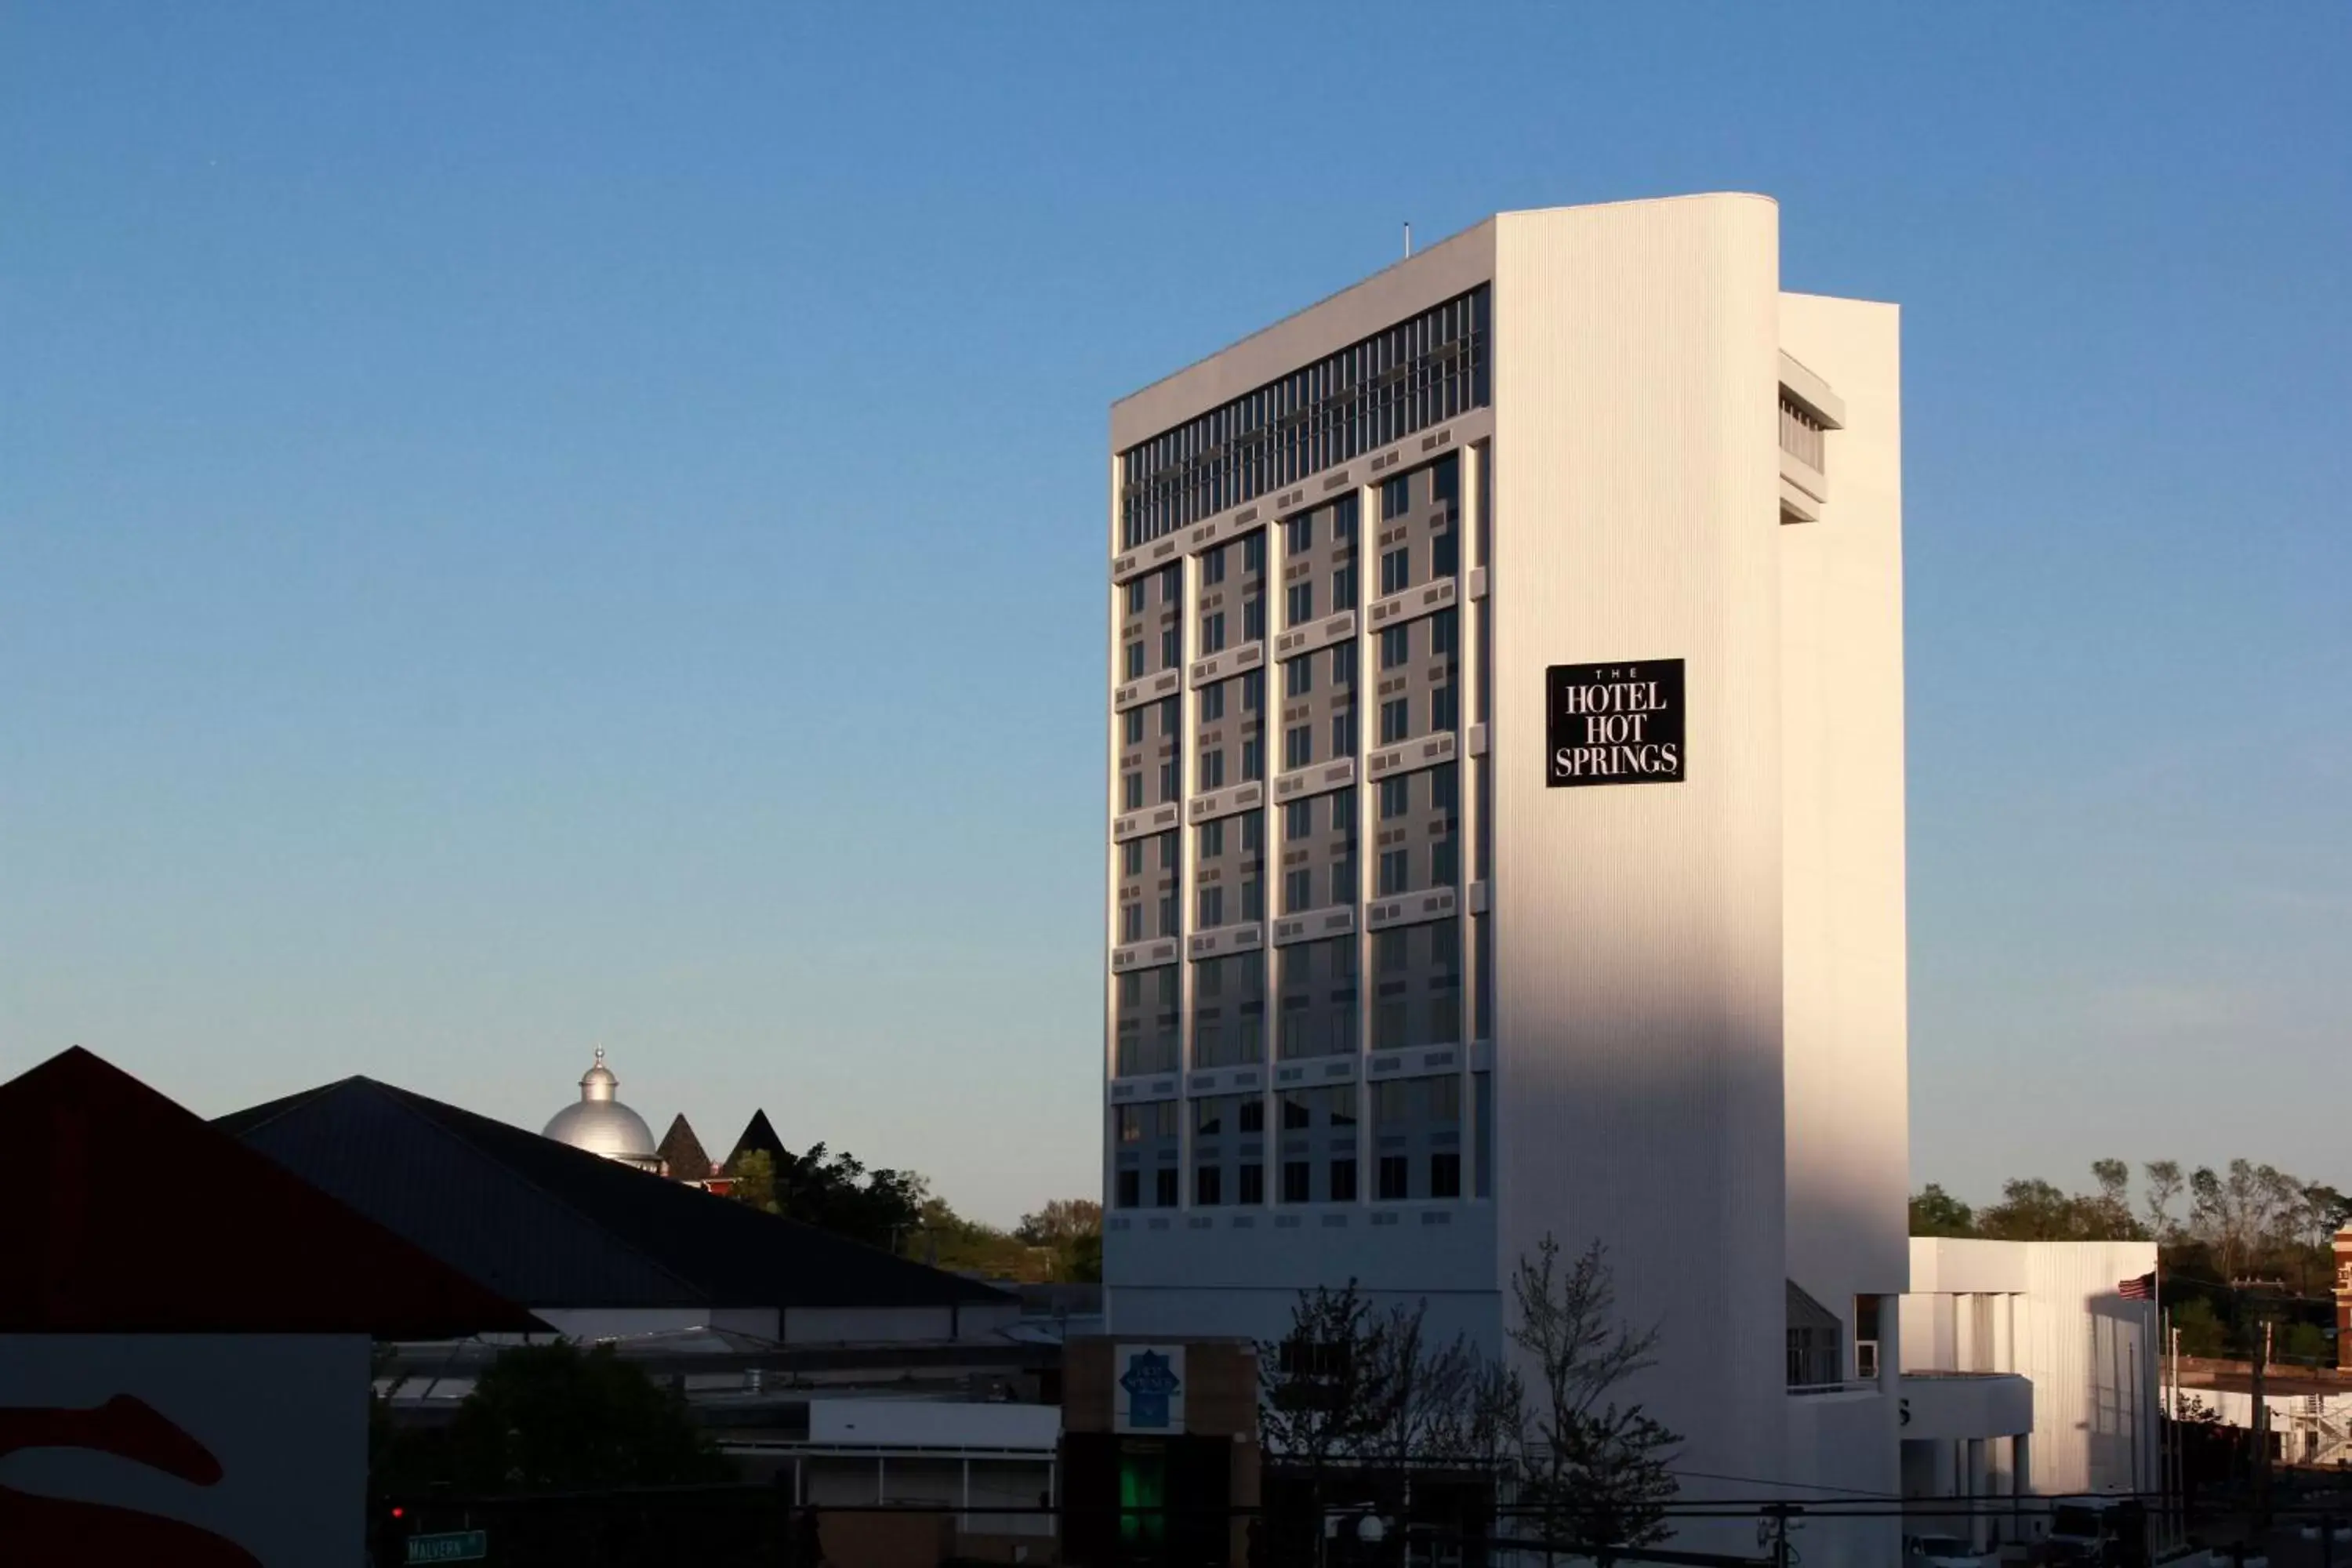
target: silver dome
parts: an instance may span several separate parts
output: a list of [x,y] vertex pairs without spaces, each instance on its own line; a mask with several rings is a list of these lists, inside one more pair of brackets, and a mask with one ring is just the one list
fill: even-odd
[[543,1136],[601,1156],[648,1169],[657,1169],[660,1163],[655,1140],[645,1120],[615,1098],[618,1079],[604,1065],[603,1049],[598,1047],[593,1066],[580,1081],[581,1100],[562,1110],[544,1128]]

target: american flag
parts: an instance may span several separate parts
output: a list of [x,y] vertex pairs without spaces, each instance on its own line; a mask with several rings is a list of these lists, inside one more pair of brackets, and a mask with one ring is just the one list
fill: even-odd
[[2117,1289],[2121,1299],[2132,1300],[2148,1300],[2154,1299],[2158,1276],[2152,1271],[2136,1278],[2118,1281]]

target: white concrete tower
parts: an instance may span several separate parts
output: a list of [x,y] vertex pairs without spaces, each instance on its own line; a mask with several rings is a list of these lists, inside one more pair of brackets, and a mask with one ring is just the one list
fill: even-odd
[[1895,1490],[1894,1401],[1869,1360],[1907,1279],[1898,323],[1893,307],[1782,293],[1776,205],[1755,195],[1708,196],[1499,215],[1119,402],[1112,411],[1105,1258],[1114,1331],[1277,1334],[1301,1286],[1356,1279],[1386,1299],[1426,1300],[1433,1325],[1502,1346],[1508,1268],[1545,1237],[1609,1247],[1624,1311],[1663,1328],[1664,1354],[1634,1394],[1685,1436],[1685,1493],[1746,1496],[1811,1484]]

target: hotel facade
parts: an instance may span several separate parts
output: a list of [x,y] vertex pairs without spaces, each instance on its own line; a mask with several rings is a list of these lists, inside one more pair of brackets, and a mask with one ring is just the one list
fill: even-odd
[[1355,1280],[1381,1300],[1425,1302],[1433,1328],[1504,1348],[1509,1270],[1544,1239],[1607,1246],[1625,1316],[1661,1326],[1662,1357],[1633,1394],[1682,1434],[1685,1496],[1832,1485],[1896,1492],[1895,1303],[1908,1283],[1899,323],[1894,306],[1783,291],[1775,204],[1746,195],[1500,214],[1116,404],[1109,447],[1104,1167],[1108,1323],[1118,1336],[1280,1333],[1300,1288]]

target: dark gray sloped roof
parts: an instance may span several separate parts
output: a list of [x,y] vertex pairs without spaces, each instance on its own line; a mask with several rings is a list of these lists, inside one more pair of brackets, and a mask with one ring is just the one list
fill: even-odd
[[1009,1302],[1004,1292],[611,1161],[386,1084],[357,1077],[221,1118],[220,1129],[509,1299],[541,1308],[648,1306],[882,1308]]

